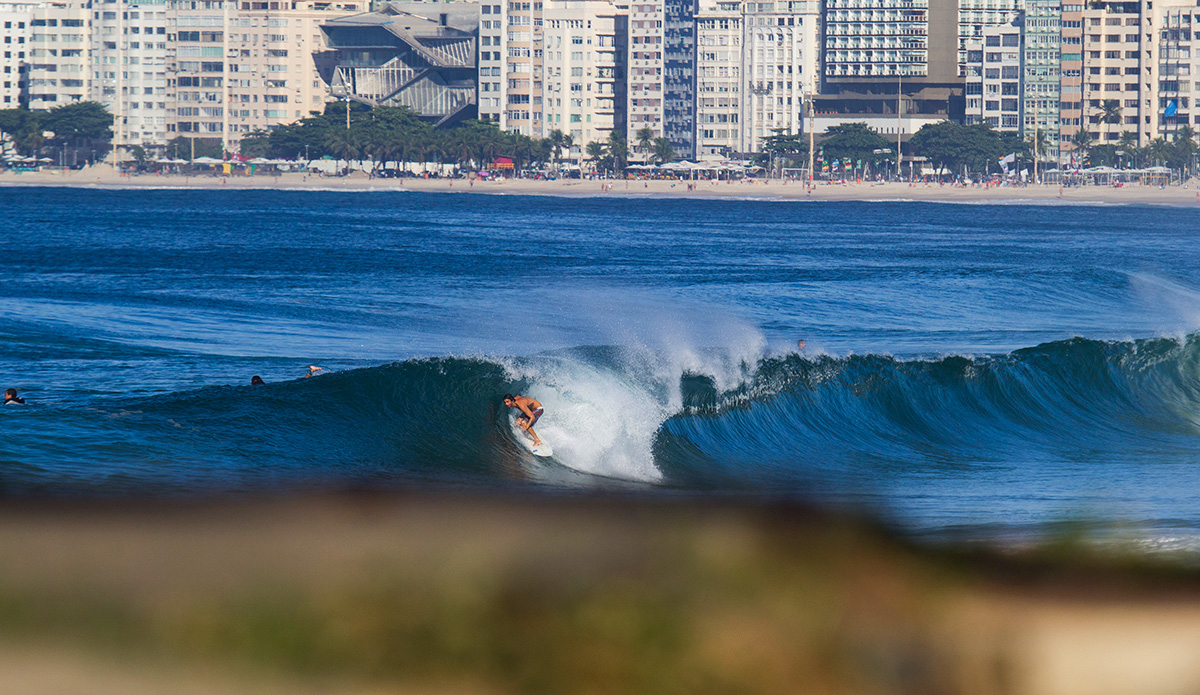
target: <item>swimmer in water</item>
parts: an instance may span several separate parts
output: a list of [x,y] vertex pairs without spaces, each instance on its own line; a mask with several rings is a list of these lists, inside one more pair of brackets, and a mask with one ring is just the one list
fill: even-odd
[[4,405],[21,405],[25,404],[25,400],[23,398],[19,398],[17,394],[17,390],[13,388],[7,388],[4,394]]

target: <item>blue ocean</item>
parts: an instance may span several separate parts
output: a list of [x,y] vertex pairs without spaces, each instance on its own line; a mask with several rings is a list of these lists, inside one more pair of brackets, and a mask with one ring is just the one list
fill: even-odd
[[[868,512],[913,533],[1016,536],[1080,519],[1111,523],[1154,547],[1200,547],[1200,246],[1200,210],[1187,208],[679,199],[666,197],[548,197],[406,192],[0,188],[0,388],[16,388],[27,403],[0,409],[0,492],[11,497],[270,494],[317,489],[466,490],[482,494],[587,492],[790,500]],[[546,406],[537,432],[555,447],[551,459],[534,458],[519,444],[501,397],[507,392],[533,396]]]

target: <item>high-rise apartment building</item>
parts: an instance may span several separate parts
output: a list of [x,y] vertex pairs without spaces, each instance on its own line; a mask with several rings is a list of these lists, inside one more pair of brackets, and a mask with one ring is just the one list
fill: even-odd
[[218,138],[229,151],[244,134],[295,121],[323,108],[329,94],[314,61],[314,54],[324,51],[326,47],[319,25],[329,18],[362,12],[367,8],[367,0],[238,2],[229,0],[169,0],[170,18],[168,64],[167,137]]
[[1040,156],[1057,161],[1059,153],[1060,128],[1061,30],[1061,0],[1025,0],[1023,60],[1022,119],[1022,135],[1037,139]]
[[825,0],[825,74],[830,79],[844,78],[923,77],[929,74],[930,0]]
[[1084,124],[1095,144],[1115,144],[1124,131],[1135,132],[1143,140],[1151,114],[1142,106],[1141,67],[1141,7],[1138,2],[1091,0],[1083,11],[1083,42],[1082,109]]
[[816,94],[819,84],[819,4],[815,1],[794,0],[783,2],[748,2],[744,5],[742,52],[743,89],[740,152],[758,152],[763,138],[779,133],[800,133],[804,128],[806,100]]
[[823,82],[816,104],[818,125],[862,120],[903,139],[924,123],[963,117],[963,82],[959,69],[959,6],[957,0],[825,0]]
[[1075,138],[1083,124],[1082,84],[1083,78],[1083,56],[1082,52],[1083,32],[1083,5],[1081,0],[1069,0],[1061,5],[1060,34],[1060,65],[1059,142],[1060,162],[1067,166],[1080,164],[1080,160],[1076,153]]
[[113,142],[116,147],[128,146],[161,147],[166,142],[168,24],[166,0],[93,0],[89,43],[91,56],[90,100],[102,103],[114,117]]
[[30,39],[29,109],[43,110],[90,99],[91,60],[90,43],[92,11],[87,0],[50,0],[38,5],[31,21],[33,29]]
[[0,7],[0,72],[0,109],[18,108],[28,105],[28,84],[29,54],[31,49],[32,19],[37,3],[25,3],[1,2]]
[[[649,2],[635,1],[629,6],[628,31],[628,54],[626,80],[627,100],[628,142],[636,147],[639,132],[649,128],[652,138],[665,137],[665,97],[666,4],[660,1]],[[650,153],[643,152],[639,158],[648,158]]]
[[[486,68],[488,83],[499,84],[501,90],[496,98],[499,102],[498,121],[501,128],[533,137],[544,137],[546,130],[543,123],[544,47],[542,35],[543,25],[543,1],[511,1],[493,5],[492,25],[499,21],[501,28],[498,32],[494,29],[486,34],[481,28],[481,35],[500,36],[500,47],[493,45],[489,60],[480,62],[481,82]],[[481,20],[488,20],[488,15],[484,13]],[[500,8],[499,18],[495,8]]]
[[740,151],[742,96],[742,0],[698,0],[695,20],[696,28],[696,112],[695,157],[702,160],[720,160]]
[[973,46],[969,53],[979,62],[968,66],[966,88],[966,124],[984,123],[999,131],[1020,132],[1022,125],[1022,96],[1024,84],[1023,64],[1024,50],[1024,18],[1019,16],[1008,25],[984,27],[978,46]]
[[486,0],[480,6],[478,76],[478,106],[479,118],[495,122],[504,127],[505,117],[506,79],[503,75],[506,31],[504,11],[505,4],[493,4]]
[[691,159],[695,157],[696,79],[696,41],[695,0],[664,0],[663,87],[663,135],[670,143],[677,158]]
[[1200,28],[1200,8],[1195,3],[1184,0],[1162,0],[1148,4],[1143,18],[1144,38],[1149,37],[1148,59],[1143,66],[1144,91],[1143,106],[1147,108],[1143,116],[1144,144],[1160,137],[1172,141],[1185,124],[1195,130],[1200,123],[1200,110],[1195,103],[1196,95],[1200,93],[1200,39],[1196,33]]
[[543,9],[542,41],[544,46],[542,68],[544,72],[541,111],[533,122],[544,124],[544,131],[559,130],[571,135],[575,146],[581,151],[588,143],[608,140],[613,131],[624,135],[626,128],[625,59],[628,15],[625,7],[618,7],[608,0],[546,0]]
[[968,50],[981,42],[986,27],[1001,27],[1011,24],[1025,8],[1027,0],[959,0],[958,15],[958,75],[965,78],[968,74],[967,65],[973,62],[968,59]]

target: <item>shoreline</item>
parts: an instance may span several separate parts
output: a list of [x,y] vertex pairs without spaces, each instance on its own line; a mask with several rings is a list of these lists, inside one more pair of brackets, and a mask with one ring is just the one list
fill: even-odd
[[1183,185],[1161,188],[1137,185],[1060,188],[1054,185],[1031,185],[1023,187],[966,188],[936,184],[874,183],[819,184],[809,193],[800,182],[761,181],[696,181],[694,189],[688,190],[688,181],[650,180],[534,180],[520,179],[471,182],[463,179],[369,179],[365,174],[342,177],[323,177],[299,173],[246,176],[119,175],[105,166],[101,172],[96,168],[67,172],[0,172],[0,187],[58,187],[116,189],[227,189],[250,190],[402,191],[572,197],[662,198],[674,199],[728,199],[778,201],[928,202],[933,203],[1114,205],[1158,205],[1180,207],[1200,207],[1200,183],[1194,179]]

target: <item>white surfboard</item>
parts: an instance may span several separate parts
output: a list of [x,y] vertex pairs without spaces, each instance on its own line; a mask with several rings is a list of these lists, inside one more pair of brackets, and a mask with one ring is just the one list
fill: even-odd
[[536,456],[543,457],[549,457],[553,456],[553,449],[543,436],[540,445],[534,446],[533,437],[521,429],[516,423],[516,418],[510,418],[510,423],[515,439],[526,449]]

